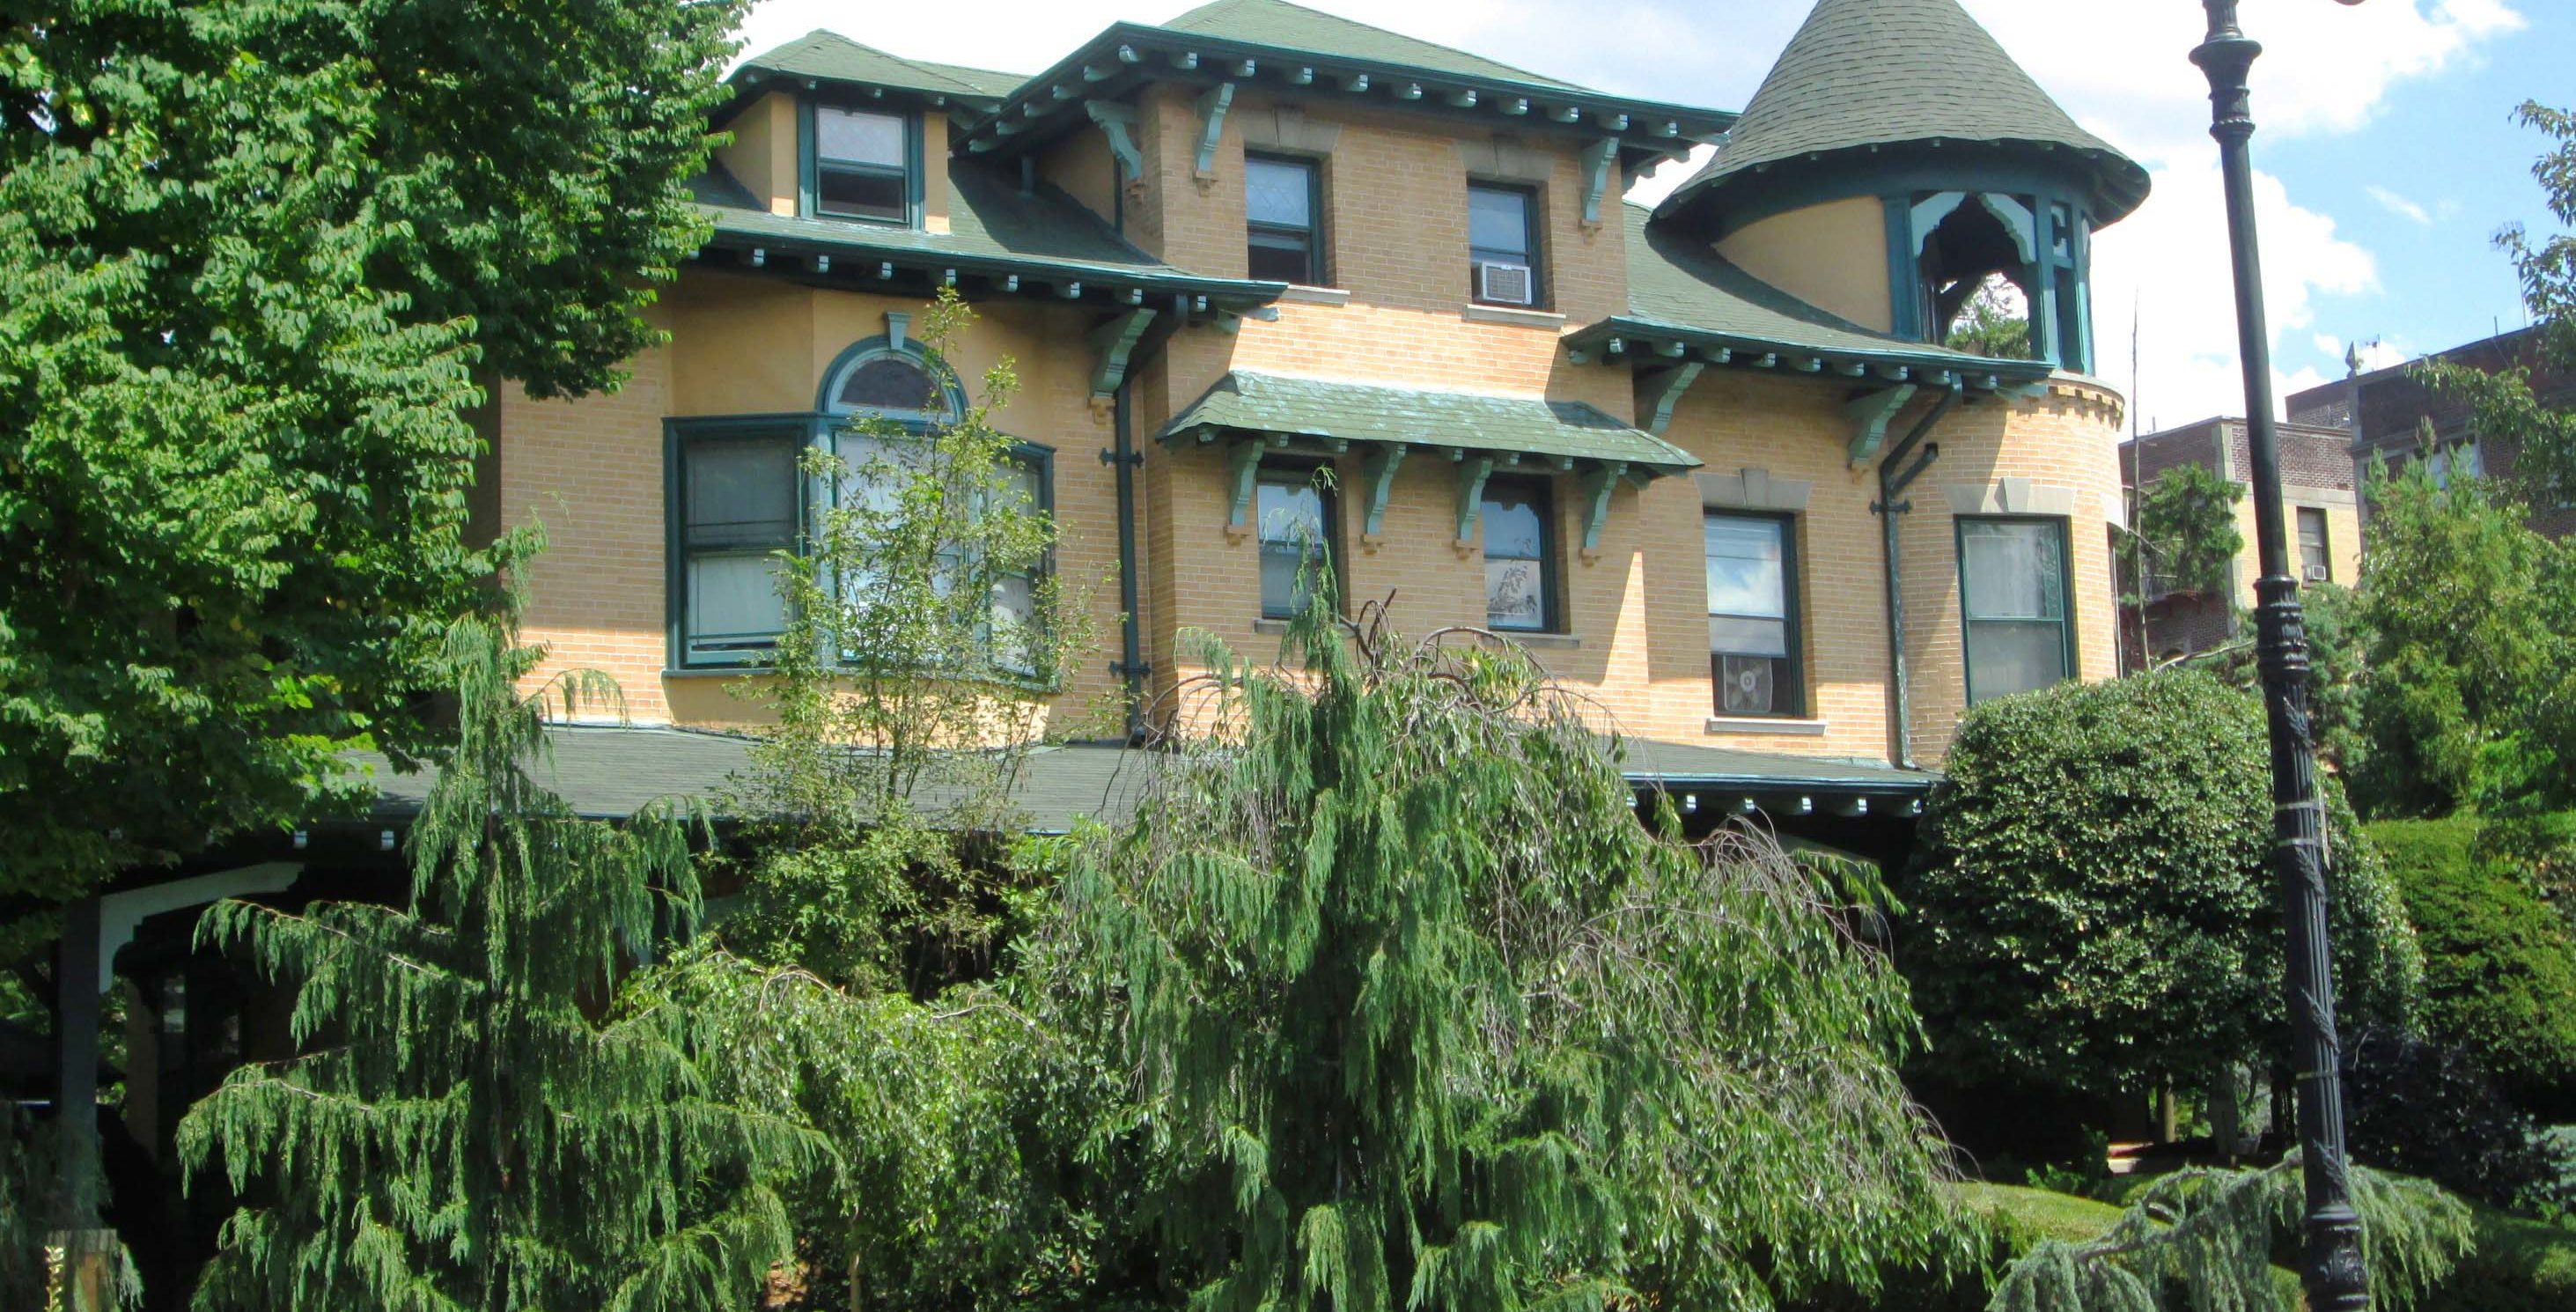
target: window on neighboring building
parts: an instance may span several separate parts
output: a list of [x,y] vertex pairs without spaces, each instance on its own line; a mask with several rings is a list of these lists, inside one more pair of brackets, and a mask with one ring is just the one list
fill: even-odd
[[818,105],[813,109],[814,207],[822,215],[898,223],[911,222],[911,126],[907,115]]
[[2428,471],[2436,487],[2447,488],[2452,477],[2478,478],[2483,476],[2482,461],[2477,443],[2467,442],[2442,448],[2431,453],[2427,458]]
[[1262,613],[1265,618],[1284,619],[1294,616],[1306,602],[1313,579],[1336,566],[1332,548],[1337,510],[1331,489],[1317,485],[1311,468],[1295,466],[1263,467],[1258,476],[1256,502],[1260,551],[1260,582]]
[[1245,169],[1250,278],[1310,285],[1324,282],[1319,235],[1320,196],[1317,165],[1310,160],[1247,155]]
[[1488,627],[1503,630],[1548,632],[1557,630],[1554,600],[1555,573],[1550,488],[1544,480],[1494,478],[1487,481],[1479,511],[1483,531]]
[[2300,507],[2297,511],[2297,530],[2305,580],[2311,582],[2326,582],[2332,579],[2326,512],[2322,508]]
[[1468,186],[1471,298],[1480,303],[1523,307],[1539,305],[1543,299],[1537,228],[1537,196],[1528,189],[1478,184]]
[[1970,703],[2046,687],[2069,678],[2073,666],[2065,521],[2053,519],[1960,518],[1958,528]]
[[1705,572],[1715,712],[1728,716],[1796,716],[1804,712],[1798,625],[1797,585],[1793,523],[1786,517],[1709,512],[1704,517]]
[[781,552],[795,550],[802,523],[802,478],[797,465],[809,434],[805,422],[784,424],[700,425],[682,429],[675,444],[678,540],[677,660],[682,668],[765,663],[786,623],[786,608],[776,578]]

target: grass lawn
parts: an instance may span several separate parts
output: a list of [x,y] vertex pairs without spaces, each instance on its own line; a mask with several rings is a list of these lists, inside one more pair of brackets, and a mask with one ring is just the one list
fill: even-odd
[[2021,1223],[2039,1238],[2078,1242],[2098,1237],[2119,1218],[2122,1209],[2089,1199],[2030,1187],[1985,1183],[1964,1183],[1955,1188],[1964,1207],[1985,1214],[2000,1212]]

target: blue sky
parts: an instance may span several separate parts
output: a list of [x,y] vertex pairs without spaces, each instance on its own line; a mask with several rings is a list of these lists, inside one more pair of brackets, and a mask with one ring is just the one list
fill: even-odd
[[[2342,375],[2345,344],[2372,340],[2371,364],[2391,363],[2521,323],[2520,299],[2491,235],[2504,222],[2551,225],[2528,170],[2543,141],[2508,118],[2525,97],[2576,101],[2576,5],[2566,0],[2370,0],[2350,8],[2323,0],[2247,0],[2244,21],[2268,52],[2255,69],[2258,185],[2279,388],[2285,391]],[[1964,0],[1967,6],[2075,117],[2149,166],[2158,189],[2144,209],[2100,238],[2095,284],[2102,374],[2137,397],[2142,420],[2171,424],[2242,409],[2206,85],[2185,57],[2205,26],[2194,0]],[[1611,91],[1740,110],[1809,9],[1804,0],[1373,0],[1309,0],[1315,7]],[[1025,72],[1042,68],[1115,19],[1160,22],[1188,7],[1184,0],[960,0],[937,6],[854,4],[847,0],[759,0],[744,33],[754,51],[822,26],[897,53]],[[2140,367],[2134,381],[2128,364],[2133,305]]]

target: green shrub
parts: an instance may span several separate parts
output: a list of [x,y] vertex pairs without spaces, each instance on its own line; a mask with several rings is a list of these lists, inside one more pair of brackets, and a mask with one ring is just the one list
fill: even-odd
[[[1911,911],[1897,920],[1897,953],[1933,1037],[1932,1074],[1970,1082],[2040,1080],[2107,1094],[2172,1082],[2194,1085],[2220,1065],[2279,1051],[2285,1035],[2279,903],[2269,865],[2272,819],[2264,719],[2258,702],[2202,673],[2170,670],[2109,683],[2063,686],[1979,705],[1964,720],[1922,826],[1916,859],[1898,892]],[[2330,784],[2336,966],[2353,1021],[2407,1024],[2422,971],[2410,931],[2380,863]]]
[[2491,819],[2477,834],[2470,853],[2481,864],[2508,870],[2576,925],[2576,810]]
[[2479,1207],[2474,1213],[2475,1249],[2461,1259],[2450,1278],[2434,1290],[2418,1312],[2563,1312],[2576,1307],[2576,1231]]
[[2560,1121],[2576,1110],[2576,933],[2510,869],[2473,860],[2477,823],[2456,817],[2439,822],[2387,822],[2371,827],[2372,838],[2395,858],[2392,867],[2426,957],[2426,1025],[2433,1039],[2468,1050],[2529,1111]]

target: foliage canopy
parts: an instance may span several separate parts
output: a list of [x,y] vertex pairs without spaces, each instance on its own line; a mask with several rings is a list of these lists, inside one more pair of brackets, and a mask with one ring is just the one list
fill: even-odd
[[1934,1144],[1890,1064],[1915,1034],[1901,980],[1853,935],[1839,889],[1740,833],[1703,852],[1640,825],[1606,744],[1525,656],[1468,642],[1400,639],[1373,609],[1346,631],[1321,589],[1288,641],[1296,670],[1249,667],[1205,641],[1185,721],[1204,730],[1160,758],[1135,822],[1067,840],[1063,917],[1047,941],[1061,1007],[1134,1083],[1129,1121],[1145,1164],[1140,1212],[1170,1279],[1201,1309],[1600,1307],[1637,1293],[1668,1306],[1761,1307],[1831,1280],[1874,1290],[1880,1262],[1926,1267],[1967,1249],[1937,1190]]
[[154,0],[74,0],[0,23],[0,561],[0,848],[11,853],[0,893],[72,897],[117,868],[191,852],[215,835],[301,816],[314,796],[354,798],[337,755],[369,742],[405,760],[435,737],[422,710],[440,622],[486,601],[490,576],[527,546],[480,551],[466,537],[479,437],[469,415],[507,378],[542,396],[614,387],[620,361],[661,340],[642,313],[703,233],[680,185],[704,161],[705,121],[740,0],[353,0],[265,0],[209,6]]
[[[789,1251],[787,1214],[770,1181],[810,1169],[824,1150],[818,1139],[773,1108],[745,1109],[711,1098],[683,1015],[669,1007],[614,1005],[594,1020],[603,988],[643,960],[660,934],[688,935],[700,909],[686,826],[654,809],[621,826],[581,819],[536,781],[546,750],[539,703],[515,690],[540,655],[480,621],[451,626],[442,649],[460,700],[459,747],[439,774],[407,841],[414,893],[408,908],[326,900],[297,911],[238,901],[217,904],[200,924],[206,942],[243,951],[268,976],[294,980],[293,1058],[241,1067],[182,1119],[177,1144],[196,1184],[218,1178],[242,1199],[199,1286],[198,1306],[306,1310],[377,1307],[414,1312],[566,1306],[648,1311],[740,1307]],[[593,675],[559,684],[570,706],[603,694]]]
[[[1963,721],[1920,830],[1916,860],[1898,889],[1911,914],[1898,918],[1898,958],[1934,1031],[1931,1061],[1964,1080],[2033,1078],[2104,1095],[2171,1082],[2188,1086],[2224,1065],[2253,1059],[2286,1039],[2280,996],[2282,937],[2274,880],[2268,758],[2262,709],[2254,699],[2196,671],[2168,670],[2103,684],[2069,685],[1978,705]],[[2332,911],[2338,989],[2346,1016],[2405,1023],[2420,989],[2423,963],[2384,870],[2329,779]]]
[[2199,464],[2185,464],[2166,471],[2139,496],[2138,526],[2150,553],[2149,571],[2165,590],[2228,596],[2232,579],[2232,565],[2245,545],[2234,514],[2247,489]]

